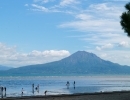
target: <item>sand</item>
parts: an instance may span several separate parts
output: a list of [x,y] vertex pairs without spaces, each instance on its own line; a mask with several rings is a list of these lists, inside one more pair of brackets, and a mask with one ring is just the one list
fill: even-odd
[[0,99],[1,100],[130,100],[130,91],[117,91],[115,92],[110,92],[94,93],[85,93],[79,94],[63,95],[55,95],[39,96],[30,96],[16,97],[12,97],[11,99],[11,97]]

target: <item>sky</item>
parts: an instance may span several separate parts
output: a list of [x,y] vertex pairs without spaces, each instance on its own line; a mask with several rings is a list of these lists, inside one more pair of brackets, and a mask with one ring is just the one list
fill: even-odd
[[105,60],[107,60],[124,65],[130,65],[130,37],[127,37],[127,35],[122,29],[120,22],[120,18],[121,14],[125,11],[124,5],[130,1],[128,0],[0,0],[0,59],[0,65],[8,66],[13,67],[17,67],[35,64],[39,64],[46,63],[59,60],[68,56],[78,51],[85,51],[96,54],[96,55]]

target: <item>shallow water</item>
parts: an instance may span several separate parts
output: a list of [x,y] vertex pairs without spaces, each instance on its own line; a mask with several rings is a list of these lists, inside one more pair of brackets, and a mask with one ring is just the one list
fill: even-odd
[[[77,93],[89,93],[98,92],[103,91],[101,92],[108,91],[115,91],[130,90],[130,76],[67,76],[47,76],[49,77],[41,76],[35,76],[31,77],[0,77],[0,86],[7,87],[6,96],[4,91],[3,93],[3,97],[11,97],[22,96],[21,91],[23,87],[23,96],[43,95],[44,95],[44,91],[48,90],[47,95],[68,94]],[[33,87],[36,87],[38,84],[39,86],[39,91],[35,90],[33,92],[32,85],[32,84],[36,85]],[[68,88],[66,85],[67,81],[69,81],[70,85]],[[75,87],[74,87],[73,83],[74,81],[76,82]],[[1,98],[2,97],[2,93],[0,93]]]

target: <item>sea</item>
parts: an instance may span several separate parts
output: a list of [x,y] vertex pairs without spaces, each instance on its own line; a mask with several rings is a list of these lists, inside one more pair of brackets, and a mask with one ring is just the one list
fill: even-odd
[[[102,92],[121,91],[129,91],[130,89],[130,76],[10,76],[6,77],[0,76],[0,87],[7,87],[6,88],[6,93],[4,89],[2,93],[0,88],[0,98],[12,97],[29,96],[36,96],[45,95],[45,90],[46,92],[47,90],[46,95],[55,95],[80,93],[87,93]],[[67,86],[67,81],[70,84],[68,85]],[[34,83],[34,87],[33,89],[33,85]],[[74,83],[75,81],[75,85]],[[39,85],[39,89],[38,87]]]

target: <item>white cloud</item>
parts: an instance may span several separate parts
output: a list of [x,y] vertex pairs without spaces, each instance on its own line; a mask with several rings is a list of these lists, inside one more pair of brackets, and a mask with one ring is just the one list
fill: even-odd
[[30,5],[26,4],[24,6],[28,7]]
[[15,67],[27,65],[36,64],[40,64],[54,61],[59,60],[70,55],[69,51],[65,50],[47,50],[43,51],[33,50],[32,52],[28,53],[20,53],[16,51],[16,47],[9,47],[6,45],[2,43],[0,43],[0,65],[12,66]]
[[[32,4],[32,8],[33,6],[34,8],[35,9],[31,8],[31,10],[36,11],[51,12],[59,12],[71,14],[74,12],[70,10],[66,10],[63,8],[69,8],[76,9],[78,8],[74,5],[81,3],[77,0],[61,0],[57,2],[57,4],[55,4],[56,2],[56,0],[34,0],[33,3],[35,4]],[[52,5],[50,6],[47,5],[45,8],[45,3],[49,3]],[[43,5],[44,3],[44,7]]]
[[129,47],[129,43],[124,41],[123,41],[119,43],[119,46],[124,47]]
[[[79,36],[75,38],[81,38],[79,39],[85,41],[87,48],[91,52],[98,54],[101,57],[107,60],[108,60],[120,63],[121,64],[126,64],[130,65],[129,61],[128,57],[129,59],[130,52],[127,51],[128,49],[130,41],[130,39],[126,36],[121,28],[120,21],[120,16],[124,10],[124,5],[127,3],[123,2],[117,2],[112,2],[114,1],[118,1],[118,0],[103,0],[103,3],[98,3],[94,2],[93,4],[89,3],[87,3],[85,2],[91,2],[87,0],[60,0],[61,2],[58,1],[57,4],[51,6],[46,8],[47,9],[51,12],[52,12],[55,10],[59,12],[65,13],[68,12],[68,14],[69,14],[75,18],[73,20],[65,21],[61,24],[57,26],[59,26],[59,28],[64,28],[69,29],[74,31],[78,31],[80,34],[81,32],[81,37]],[[84,8],[82,4],[84,4],[86,3],[86,5]],[[39,11],[41,8],[43,7],[39,7]],[[82,36],[84,33],[86,35]],[[124,1],[122,0],[120,0],[119,1]],[[95,48],[96,46],[96,50]],[[126,49],[127,46],[127,50]]]
[[72,28],[79,31],[90,32],[90,31],[93,32],[117,32],[121,31],[121,27],[119,21],[119,16],[121,15],[122,11],[120,7],[106,3],[101,3],[103,4],[93,4],[89,6],[86,10],[82,10],[80,14],[80,12],[76,14],[75,18],[79,20],[71,21],[67,22],[60,25],[59,26],[63,28]]
[[110,20],[104,19],[93,19],[89,20],[85,20],[70,22],[64,23],[59,26],[62,28],[73,28],[79,31],[86,32],[84,31],[88,31],[91,32],[89,31],[94,32],[117,32],[120,30],[115,30],[118,28],[119,29],[120,26],[119,26],[118,22]]
[[49,2],[49,0],[44,0],[41,2],[45,3]]
[[48,8],[44,7],[45,6],[41,6],[34,4],[31,5],[36,9],[32,9],[36,11],[41,11],[48,12],[49,11]]
[[92,19],[92,16],[91,15],[83,14],[80,14],[76,15],[76,17],[77,19],[86,20]]
[[11,47],[7,47],[5,44],[1,43],[0,44],[0,56],[6,56],[13,55],[15,53],[16,53],[15,47],[16,48],[15,46]]
[[66,6],[76,4],[80,3],[76,0],[63,0],[60,2],[60,6]]
[[108,10],[114,10],[112,9],[109,7],[108,7],[106,3],[101,3],[103,4],[93,4],[89,6],[91,8],[97,10],[102,10],[100,11],[105,10],[105,11]]
[[109,43],[107,44],[106,44],[100,47],[98,46],[95,48],[98,50],[102,50],[107,49],[105,50],[110,49],[114,48],[113,47],[113,44]]
[[113,48],[113,46],[110,42],[109,44],[107,44],[103,46],[102,45],[102,49],[106,49]]
[[35,3],[39,2],[44,3],[48,3],[50,1],[48,0],[34,0]]
[[130,67],[130,61],[129,63],[130,57],[130,52],[128,49],[127,51],[121,50],[109,50],[105,51],[107,50],[102,51],[88,50],[86,51],[91,52],[93,52],[94,53],[101,58],[105,60],[106,60],[116,63],[123,65],[129,65]]
[[96,49],[100,51],[101,49],[101,47],[97,46],[96,45]]

